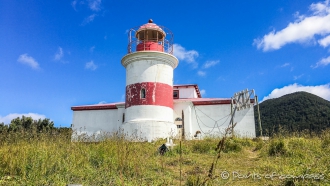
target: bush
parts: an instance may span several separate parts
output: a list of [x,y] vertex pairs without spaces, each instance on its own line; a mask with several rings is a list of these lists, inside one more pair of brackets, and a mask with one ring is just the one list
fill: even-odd
[[322,143],[322,148],[326,148],[330,146],[330,130],[327,130],[323,131],[321,135]]
[[258,140],[254,150],[255,151],[262,149],[263,145],[264,147],[264,143],[261,139],[259,142]]
[[198,175],[190,175],[187,179],[187,180],[185,184],[187,186],[193,186],[202,185],[202,181],[203,181],[201,177]]
[[252,144],[254,144],[252,139],[248,138],[233,138],[235,142],[239,143],[240,144],[245,147],[250,147],[254,145]]
[[212,151],[216,146],[216,142],[211,140],[212,139],[204,139],[206,140],[196,141],[192,144],[192,151],[196,153],[208,153]]
[[288,153],[288,148],[283,139],[274,139],[276,140],[272,140],[269,147],[268,154],[268,155],[273,156],[284,155]]
[[[186,154],[186,155],[191,153],[191,151],[189,147],[187,147],[187,145],[182,144],[181,147],[182,154]],[[174,145],[172,152],[178,154],[180,154],[180,145],[179,144],[175,146]]]
[[236,139],[227,139],[225,142],[225,147],[223,152],[227,153],[230,152],[239,152],[243,149],[242,148],[241,142],[240,144]]

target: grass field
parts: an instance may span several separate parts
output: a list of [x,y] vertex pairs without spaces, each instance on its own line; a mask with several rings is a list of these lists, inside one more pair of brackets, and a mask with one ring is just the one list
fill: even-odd
[[181,141],[181,150],[179,141],[173,141],[177,145],[163,156],[158,154],[157,150],[166,140],[160,140],[153,143],[141,142],[129,142],[118,136],[111,136],[102,142],[94,143],[72,142],[67,135],[38,134],[33,136],[22,133],[15,133],[0,137],[0,185],[64,185],[71,184],[94,185],[203,185],[226,185],[330,185],[330,131],[325,131],[321,134],[312,136],[303,134],[285,134],[276,136],[266,141],[256,139],[226,138],[225,147],[215,167],[211,180],[208,176],[209,169],[217,154],[214,150],[220,140],[216,138],[209,138],[197,141]]

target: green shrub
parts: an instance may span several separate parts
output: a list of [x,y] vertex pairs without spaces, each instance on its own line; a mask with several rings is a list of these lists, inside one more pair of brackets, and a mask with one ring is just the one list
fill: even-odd
[[[182,143],[181,148],[182,154],[186,154],[186,155],[191,153],[191,150],[187,145],[183,144]],[[173,153],[180,154],[180,146],[179,144],[175,146],[174,145],[172,152]]]
[[288,148],[283,139],[274,139],[276,140],[272,140],[269,146],[268,155],[273,156],[284,155],[288,153]]
[[254,150],[256,151],[262,149],[263,145],[264,147],[264,142],[261,140],[257,142]]
[[202,185],[203,180],[201,178],[199,175],[190,175],[190,177],[189,175],[185,184],[187,186],[195,186]]
[[196,153],[208,153],[212,151],[216,146],[216,142],[215,142],[211,140],[205,139],[206,140],[195,141],[192,145],[192,151]]
[[322,143],[322,148],[325,148],[330,147],[330,138],[327,138],[323,140]]
[[253,144],[254,144],[252,139],[246,138],[233,138],[233,140],[237,143],[241,144],[242,146],[249,147],[253,146]]
[[224,151],[225,153],[232,152],[240,152],[242,150],[242,146],[241,143],[237,142],[237,140],[233,139],[227,139],[225,142],[225,146]]
[[322,144],[322,148],[326,148],[330,146],[330,130],[326,130],[322,132],[321,136]]

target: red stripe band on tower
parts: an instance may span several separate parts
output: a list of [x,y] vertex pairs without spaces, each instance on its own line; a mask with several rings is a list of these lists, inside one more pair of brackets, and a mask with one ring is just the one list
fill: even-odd
[[155,105],[169,107],[173,109],[173,87],[170,85],[162,83],[152,82],[142,82],[144,83],[139,83],[128,85],[126,87],[126,101],[125,108],[132,107],[130,106],[147,105]]

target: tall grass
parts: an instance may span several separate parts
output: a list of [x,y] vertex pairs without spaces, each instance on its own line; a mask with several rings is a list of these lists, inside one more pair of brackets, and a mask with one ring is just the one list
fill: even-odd
[[[197,141],[182,141],[182,149],[177,145],[163,156],[158,154],[157,150],[166,140],[160,140],[153,143],[125,141],[122,136],[114,135],[105,136],[102,142],[71,142],[69,134],[62,134],[40,133],[32,135],[28,133],[23,132],[19,133],[0,134],[0,185],[64,185],[71,184],[94,185],[180,185],[180,163],[182,175],[182,184],[189,185],[201,185],[216,154],[215,149],[220,139],[215,138],[209,138]],[[325,131],[319,135],[302,134],[296,135],[280,134],[267,141],[258,139],[228,138],[222,155],[213,174],[215,178],[205,183],[209,185],[320,185],[330,185],[330,131]],[[265,174],[273,174],[292,175],[296,176],[310,174],[323,175],[324,179],[310,179],[294,178],[279,179],[279,177],[265,178]],[[222,176],[225,170],[230,176],[225,180]],[[255,178],[258,173],[262,179]],[[183,153],[180,160],[180,149]],[[240,179],[238,175],[245,176]],[[173,142],[179,144],[179,140]]]

